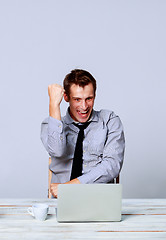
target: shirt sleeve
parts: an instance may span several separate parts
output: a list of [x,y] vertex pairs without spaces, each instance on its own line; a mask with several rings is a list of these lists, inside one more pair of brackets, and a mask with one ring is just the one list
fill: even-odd
[[49,117],[43,121],[41,125],[41,140],[43,144],[50,156],[59,157],[61,157],[65,151],[66,147],[66,139],[65,134],[63,130],[63,125],[62,121],[55,119],[51,117]]
[[123,162],[124,157],[125,141],[123,127],[121,122],[118,116],[109,119],[108,123],[107,124],[108,129],[107,138],[104,148],[103,152],[102,161],[91,169],[88,173],[83,174],[82,176],[78,177],[79,181],[84,184],[91,183],[106,183],[110,182],[119,175]]

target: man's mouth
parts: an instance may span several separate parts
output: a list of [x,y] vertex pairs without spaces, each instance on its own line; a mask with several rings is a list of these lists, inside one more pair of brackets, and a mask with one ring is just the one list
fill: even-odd
[[84,117],[88,115],[89,111],[89,109],[85,111],[77,110],[79,111],[77,111],[79,115],[84,116]]

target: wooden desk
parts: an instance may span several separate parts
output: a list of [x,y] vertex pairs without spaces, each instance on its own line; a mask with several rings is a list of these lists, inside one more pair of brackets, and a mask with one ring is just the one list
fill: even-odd
[[[58,223],[56,220],[56,213],[55,209],[57,205],[57,201],[52,199],[40,199],[36,200],[32,199],[0,199],[0,240],[5,239],[15,239],[19,240],[26,239],[30,240],[35,239],[41,240],[44,239],[48,240],[53,239],[68,239],[72,240],[81,239],[93,240],[100,239],[102,240],[107,239],[139,239],[143,240],[166,239],[166,199],[124,199],[122,202],[122,222],[79,223]],[[46,221],[42,222],[36,220],[27,213],[27,208],[37,202],[47,203],[50,207],[49,214]]]

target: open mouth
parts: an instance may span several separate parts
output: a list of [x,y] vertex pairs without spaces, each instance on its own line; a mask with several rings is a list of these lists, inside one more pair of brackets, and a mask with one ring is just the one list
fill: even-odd
[[77,113],[82,117],[87,117],[89,113],[89,109],[86,111],[82,111],[78,110]]

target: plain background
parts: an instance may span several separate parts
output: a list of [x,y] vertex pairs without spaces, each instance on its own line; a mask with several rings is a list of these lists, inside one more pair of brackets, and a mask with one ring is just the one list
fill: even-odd
[[[166,198],[166,192],[166,146],[166,115],[165,104],[166,96],[165,92],[166,84],[166,1],[161,0],[41,0],[0,0],[0,114],[0,154],[1,163],[0,172],[0,197],[9,198],[27,197],[32,198],[47,198],[48,156],[40,140],[40,125],[43,119],[48,116],[48,101],[47,86],[52,83],[62,84],[65,75],[76,67],[89,70],[98,82],[95,109],[110,109],[120,116],[124,126],[126,139],[126,146],[125,159],[121,175],[121,182],[123,186],[123,198]],[[66,113],[67,104],[63,101],[61,105],[62,115]]]

